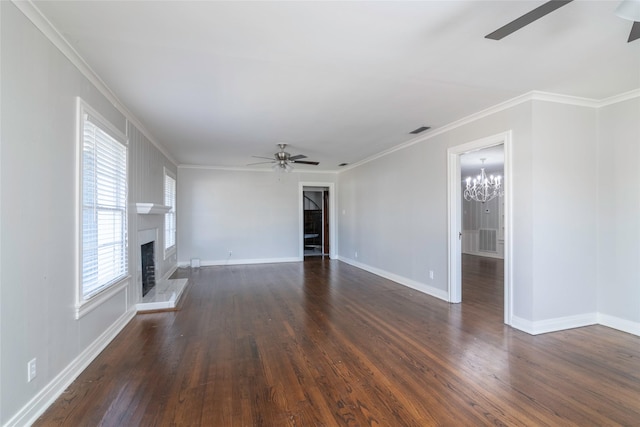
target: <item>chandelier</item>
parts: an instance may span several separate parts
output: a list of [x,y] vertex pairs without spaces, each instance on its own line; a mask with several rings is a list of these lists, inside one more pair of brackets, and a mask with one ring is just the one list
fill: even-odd
[[[504,190],[502,186],[502,178],[498,174],[497,176],[491,175],[487,177],[484,166],[481,169],[480,175],[473,179],[470,177],[466,177],[466,188],[464,191],[464,199],[468,201],[474,200],[483,203],[504,195]],[[486,159],[481,159],[483,166]]]

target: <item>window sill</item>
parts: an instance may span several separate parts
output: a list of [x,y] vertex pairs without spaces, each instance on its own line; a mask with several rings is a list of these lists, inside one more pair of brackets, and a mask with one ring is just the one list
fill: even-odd
[[86,300],[77,303],[75,307],[75,319],[78,320],[101,305],[128,286],[130,282],[131,276],[125,276],[124,278]]
[[136,209],[138,214],[166,214],[173,208],[170,206],[163,205],[152,203],[136,203]]

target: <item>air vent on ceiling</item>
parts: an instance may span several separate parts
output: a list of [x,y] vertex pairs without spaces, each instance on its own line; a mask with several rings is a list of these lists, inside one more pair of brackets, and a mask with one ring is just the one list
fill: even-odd
[[348,163],[342,163],[337,166],[342,167],[349,165],[348,164]]
[[422,126],[410,132],[410,134],[418,134],[427,130],[431,128],[427,126]]

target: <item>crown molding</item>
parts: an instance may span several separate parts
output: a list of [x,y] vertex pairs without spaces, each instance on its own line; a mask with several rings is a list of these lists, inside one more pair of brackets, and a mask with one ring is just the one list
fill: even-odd
[[[215,170],[226,171],[249,172],[263,172],[272,173],[276,172],[270,168],[266,169],[262,168],[236,167],[218,166],[206,165],[184,164],[177,165],[178,169],[194,169]],[[322,174],[337,174],[339,171],[323,170],[305,170],[295,169],[289,173],[299,173]]]
[[542,101],[562,104],[579,106],[593,108],[599,108],[599,101],[594,99],[582,97],[552,93],[540,91],[532,91],[525,95],[529,95],[531,100]]
[[599,102],[599,107],[609,106],[610,105],[640,97],[640,89],[636,89],[627,92],[604,99]]
[[177,162],[164,146],[158,142],[146,128],[126,107],[117,97],[100,77],[71,45],[67,40],[48,19],[43,14],[31,0],[10,0],[34,25],[80,72],[83,75],[101,92],[114,107],[123,114],[128,122],[132,124],[166,157],[177,167]]
[[549,102],[593,108],[599,108],[638,97],[640,97],[640,89],[636,89],[625,93],[600,100],[552,93],[540,91],[532,91],[518,96],[475,113],[431,131],[425,134],[366,158],[342,169],[337,173],[342,173],[411,146],[418,143],[424,142],[437,136],[491,115],[495,114],[529,101],[540,101]]
[[[125,117],[132,124],[166,157],[179,168],[191,168],[242,171],[272,171],[268,170],[234,167],[202,166],[196,165],[180,165],[162,144],[158,142],[146,128],[125,106],[98,75],[86,62],[55,27],[30,0],[10,0],[69,60]],[[640,97],[640,88],[600,100],[538,91],[532,91],[495,105],[433,130],[424,135],[420,136],[349,165],[337,171],[299,171],[295,170],[292,172],[324,173],[339,174],[418,143],[426,141],[434,137],[483,118],[531,100],[550,102],[594,108],[598,108]]]

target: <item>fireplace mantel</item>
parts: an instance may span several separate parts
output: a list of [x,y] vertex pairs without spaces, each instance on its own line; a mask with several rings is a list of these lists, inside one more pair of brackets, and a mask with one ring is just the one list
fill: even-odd
[[164,205],[152,203],[136,203],[137,213],[140,214],[164,214],[170,211],[171,207]]

